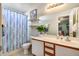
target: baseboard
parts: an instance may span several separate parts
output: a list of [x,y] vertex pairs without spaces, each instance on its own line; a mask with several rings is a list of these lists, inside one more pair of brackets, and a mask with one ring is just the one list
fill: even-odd
[[3,56],[12,56],[17,55],[15,54],[22,51],[22,48],[18,48],[20,49],[17,49],[8,53],[0,54]]

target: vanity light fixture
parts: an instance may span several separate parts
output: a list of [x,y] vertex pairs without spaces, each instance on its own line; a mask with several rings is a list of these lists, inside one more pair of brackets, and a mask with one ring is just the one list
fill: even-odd
[[48,9],[49,9],[59,6],[65,4],[63,3],[56,3],[52,4],[48,4],[47,10]]

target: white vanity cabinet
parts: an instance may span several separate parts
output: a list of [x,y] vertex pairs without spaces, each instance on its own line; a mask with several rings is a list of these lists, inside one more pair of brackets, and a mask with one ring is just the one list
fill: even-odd
[[55,45],[55,55],[58,56],[79,56],[79,50],[77,50],[65,47],[61,46],[59,46]]
[[32,40],[32,54],[33,54],[37,56],[44,56],[44,42],[36,40]]
[[38,56],[55,56],[55,45],[53,44],[42,41],[40,41],[32,39],[32,54]]
[[52,38],[48,39],[44,37],[43,38],[41,37],[42,38],[38,37],[32,37],[32,54],[36,55],[37,56],[79,56],[79,44],[77,43],[64,41],[56,40],[54,37],[55,40],[52,39],[54,38],[50,39]]

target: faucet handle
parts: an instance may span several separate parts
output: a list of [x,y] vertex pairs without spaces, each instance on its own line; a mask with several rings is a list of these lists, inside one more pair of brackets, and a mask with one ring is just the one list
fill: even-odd
[[59,35],[55,35],[57,36],[57,39],[59,39]]

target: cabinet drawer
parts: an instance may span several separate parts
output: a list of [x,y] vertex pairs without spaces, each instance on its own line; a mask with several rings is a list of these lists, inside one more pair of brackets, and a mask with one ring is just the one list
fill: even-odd
[[54,44],[48,43],[45,42],[45,46],[51,47],[54,48]]
[[50,53],[46,51],[45,52],[45,56],[55,56],[55,54]]
[[49,55],[45,53],[45,56],[51,56]]
[[56,56],[54,54],[46,53],[45,52],[45,56]]
[[54,50],[53,49],[45,48],[45,51],[50,52],[48,53],[54,54]]

